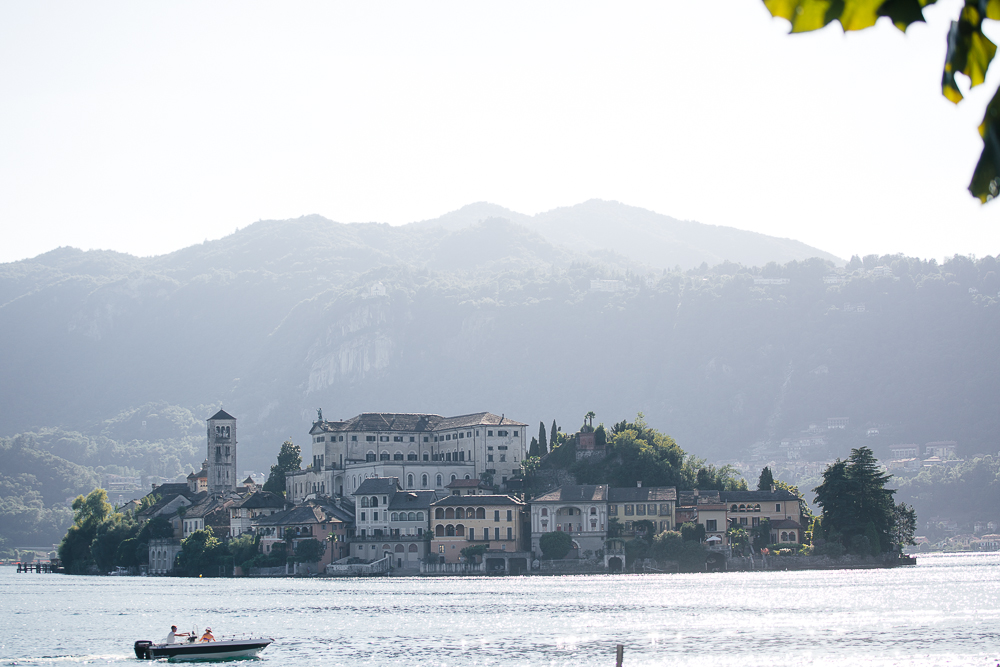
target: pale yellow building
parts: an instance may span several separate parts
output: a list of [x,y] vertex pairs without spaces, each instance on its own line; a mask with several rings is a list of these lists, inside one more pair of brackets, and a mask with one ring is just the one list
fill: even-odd
[[523,523],[525,519],[526,507],[524,503],[506,495],[480,495],[470,496],[450,495],[431,504],[430,528],[432,536],[431,553],[437,555],[440,563],[461,563],[461,550],[467,546],[484,545],[488,548],[484,558],[488,558],[488,552],[515,552],[523,549]]

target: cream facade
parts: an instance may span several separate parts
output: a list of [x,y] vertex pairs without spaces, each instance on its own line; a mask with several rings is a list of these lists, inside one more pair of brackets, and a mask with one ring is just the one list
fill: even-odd
[[440,563],[461,563],[461,550],[467,546],[484,545],[488,548],[484,558],[488,558],[490,552],[518,552],[522,543],[522,526],[526,508],[523,502],[506,495],[484,495],[468,496],[450,495],[432,503],[430,524],[431,534],[431,553],[436,554]]

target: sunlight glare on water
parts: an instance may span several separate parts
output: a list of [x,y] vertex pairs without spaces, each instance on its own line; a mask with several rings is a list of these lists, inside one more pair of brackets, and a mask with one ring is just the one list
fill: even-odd
[[349,579],[203,579],[78,577],[16,573],[13,568],[0,568],[0,665],[139,664],[131,650],[134,639],[162,640],[172,623],[187,631],[212,626],[216,636],[250,634],[275,638],[257,663],[287,666],[324,665],[545,666],[614,665],[616,643],[625,644],[625,666],[668,665],[675,666],[873,665],[878,666],[972,665],[990,667],[1000,663],[1000,554],[921,555],[915,567],[886,570],[603,576]]

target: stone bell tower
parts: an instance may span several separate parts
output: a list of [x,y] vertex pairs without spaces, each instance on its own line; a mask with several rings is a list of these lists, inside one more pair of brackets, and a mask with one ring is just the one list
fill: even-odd
[[217,413],[208,420],[207,449],[208,492],[212,495],[220,495],[230,491],[235,491],[237,486],[236,425],[236,419],[225,411],[220,409]]

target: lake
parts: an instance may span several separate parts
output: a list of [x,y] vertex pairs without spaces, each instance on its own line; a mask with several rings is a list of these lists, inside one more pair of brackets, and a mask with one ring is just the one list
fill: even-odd
[[488,578],[296,579],[178,579],[17,574],[14,568],[0,567],[0,665],[137,664],[131,646],[135,639],[162,640],[172,623],[184,630],[213,628],[216,636],[249,633],[276,639],[256,663],[284,666],[327,665],[478,665],[614,666],[616,643],[625,644],[625,665],[729,666],[840,665],[995,665],[1000,663],[1000,554],[920,555],[917,566],[888,570]]

